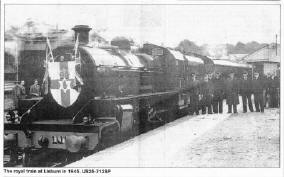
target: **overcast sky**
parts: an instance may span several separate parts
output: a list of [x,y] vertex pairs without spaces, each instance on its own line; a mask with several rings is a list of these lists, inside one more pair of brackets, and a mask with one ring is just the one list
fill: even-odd
[[116,36],[124,36],[131,37],[139,43],[148,41],[158,44],[162,43],[167,46],[176,46],[182,39],[188,39],[193,41],[200,45],[205,43],[212,44],[230,43],[234,44],[239,41],[246,42],[253,41],[270,43],[275,41],[275,35],[280,33],[280,6],[276,5],[11,5],[5,7],[5,20],[6,30],[10,25],[21,26],[29,17],[39,22],[47,23],[56,26],[60,28],[69,29],[78,24],[87,24],[95,30],[106,28],[108,30],[100,34],[110,39]]

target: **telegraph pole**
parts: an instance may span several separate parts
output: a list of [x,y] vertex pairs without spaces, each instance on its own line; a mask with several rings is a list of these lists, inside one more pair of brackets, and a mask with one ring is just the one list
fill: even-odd
[[276,35],[276,57],[277,55],[277,33]]

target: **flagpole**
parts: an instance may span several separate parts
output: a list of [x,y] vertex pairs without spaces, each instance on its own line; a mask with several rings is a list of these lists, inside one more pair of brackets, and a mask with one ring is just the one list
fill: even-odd
[[[74,51],[75,55],[74,58],[75,56],[75,61],[76,65],[79,65],[79,69],[81,73],[81,57],[79,52],[78,54],[79,42],[79,34],[78,32],[77,37],[75,42]],[[82,86],[83,84],[83,83],[82,79],[78,73],[76,69],[75,72],[75,76],[80,83]]]
[[48,70],[48,64],[50,60],[53,62],[54,62],[54,60],[51,47],[50,42],[48,38],[48,37],[47,35],[46,42],[46,52],[45,67],[45,72],[43,80],[43,84],[45,84],[45,87],[44,94],[47,94],[48,92],[48,73],[49,75]]

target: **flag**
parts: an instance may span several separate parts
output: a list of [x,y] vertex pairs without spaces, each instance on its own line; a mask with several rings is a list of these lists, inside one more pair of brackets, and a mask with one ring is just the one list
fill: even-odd
[[45,73],[44,75],[42,84],[44,89],[44,93],[45,95],[48,94],[48,74],[49,76],[48,71],[48,64],[50,61],[54,62],[54,60],[51,47],[50,42],[47,36],[46,43],[47,41],[46,46],[46,57],[44,66],[45,68]]

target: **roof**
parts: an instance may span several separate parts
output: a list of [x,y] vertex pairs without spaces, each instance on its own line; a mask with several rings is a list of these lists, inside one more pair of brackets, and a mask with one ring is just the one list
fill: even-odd
[[187,59],[189,63],[194,65],[195,64],[204,64],[204,61],[199,57],[195,56],[185,55],[178,51],[173,50],[168,48],[169,52],[175,57],[175,59],[183,61]]
[[169,52],[176,58],[174,59],[181,60],[185,60],[184,57],[184,55],[178,51],[173,50],[168,48]]
[[227,66],[238,67],[247,68],[251,68],[252,66],[248,64],[245,64],[237,63],[227,60],[220,60],[216,59],[218,60],[213,60],[214,64],[216,65]]
[[239,61],[243,59],[244,57],[248,55],[249,54],[229,54],[228,58],[233,61]]
[[130,51],[121,50],[117,50],[120,55],[127,61],[128,65],[130,65],[132,67],[143,67],[143,65],[138,57],[130,52]]
[[247,62],[280,62],[280,48],[281,48],[279,44],[277,44],[277,46],[274,44],[270,45],[267,45],[244,57],[243,60],[245,60]]
[[147,61],[153,61],[154,60],[152,56],[147,54],[141,53],[136,53],[135,55],[139,57],[141,57]]
[[185,58],[190,62],[188,63],[197,64],[204,64],[204,61],[200,58],[193,56],[185,55]]

